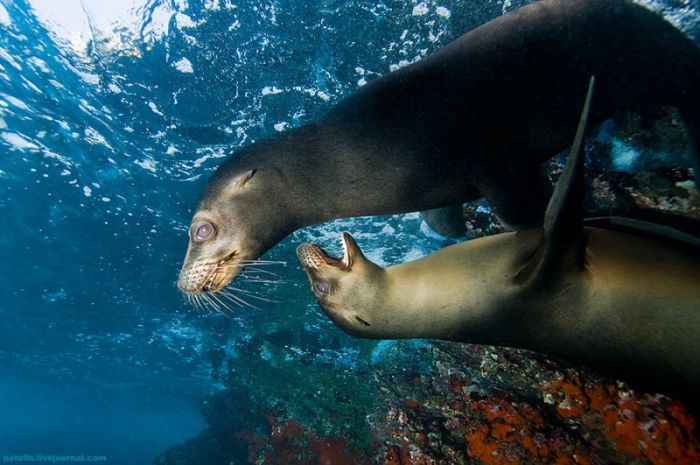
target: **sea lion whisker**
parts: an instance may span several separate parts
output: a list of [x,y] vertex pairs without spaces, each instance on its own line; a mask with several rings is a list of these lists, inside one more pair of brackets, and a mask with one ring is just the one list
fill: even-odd
[[247,267],[249,268],[245,268],[250,271],[259,273],[267,275],[273,276],[276,278],[280,278],[280,275],[276,273],[270,271],[258,269],[259,268]]
[[250,305],[244,300],[239,297],[232,294],[221,294],[229,300],[237,305],[242,308],[249,307],[257,309],[255,310],[260,310],[260,309],[254,306]]
[[[209,268],[222,269],[230,269],[234,268],[247,269],[252,266],[257,266],[260,264],[251,263],[253,264],[239,263],[225,263],[227,264],[218,265],[214,265]],[[263,264],[259,266],[269,266],[267,265]]]
[[[214,300],[219,304],[227,311],[231,311],[231,309],[228,305],[219,298],[216,293],[211,292],[206,294],[211,298]],[[226,313],[220,310],[219,312],[225,315]]]
[[196,297],[197,301],[199,305],[199,309],[202,311],[207,310],[208,308],[206,301],[203,296],[202,294],[197,294]]
[[222,297],[236,305],[240,307],[244,307],[244,305],[234,296],[228,292],[222,289],[223,290],[218,291],[218,292]]
[[275,280],[269,280],[247,275],[241,275],[240,278],[241,278],[247,282],[255,283],[272,284],[278,284],[282,282],[282,280],[281,279]]
[[[274,278],[274,280],[281,282],[285,280],[278,274],[267,270],[265,270],[249,267],[239,267],[243,269],[239,275],[240,276],[246,276],[254,278],[263,279]],[[223,266],[218,268],[214,271],[212,271],[212,276],[219,271],[229,271],[233,268],[238,268],[238,265],[231,265],[229,266]]]
[[214,310],[220,310],[220,307],[214,301],[209,294],[210,293],[201,293],[203,294],[199,294],[210,307]]
[[215,311],[220,312],[221,312],[221,308],[219,304],[215,301],[211,294],[207,293],[205,295],[213,307]]
[[231,293],[226,291],[226,292],[222,290],[223,291],[219,291],[223,297],[241,307],[249,306],[248,303],[239,297],[234,295]]
[[[244,305],[260,311],[263,310],[258,307],[246,301],[240,297],[232,293],[227,291],[224,295],[228,296],[229,298],[234,299]],[[218,291],[221,292],[223,291]]]
[[188,268],[188,270],[197,270],[206,269],[212,266],[222,266],[228,263],[231,259],[235,257],[236,253],[235,252],[230,254],[222,259],[204,261],[200,263],[195,264]]
[[284,261],[262,260],[257,259],[259,260],[240,260],[237,262],[242,263],[248,264],[265,265],[279,265],[286,266],[288,262]]
[[261,280],[278,283],[286,280],[280,276],[270,276],[269,273],[260,275],[258,270],[245,269],[239,276],[243,278]]
[[255,299],[272,303],[280,303],[279,301],[270,299],[264,298],[242,289],[231,286],[229,286],[228,289],[234,290],[245,295]]
[[204,263],[200,265],[197,265],[197,268],[205,268],[214,266],[223,268],[224,267],[247,267],[251,265],[260,266],[264,266],[279,265],[286,266],[286,262],[270,262],[251,260],[243,260],[232,262],[221,260],[223,261],[215,261]]
[[201,262],[187,268],[187,271],[198,270],[205,269],[209,267],[214,266],[223,262],[226,262],[226,260],[210,260],[212,261]]
[[[217,279],[220,279],[221,273],[229,273],[238,269],[241,277],[247,271],[244,278],[250,282],[270,284],[281,280],[279,275],[275,273],[257,268],[248,269],[250,264],[254,264],[258,266],[279,265],[286,265],[286,262],[281,261],[263,260],[243,260],[241,263],[230,260],[237,254],[233,253],[223,259],[215,261],[208,261],[185,269],[180,273],[203,283],[197,288],[198,294],[202,292],[206,293],[215,290]],[[217,309],[217,305],[222,304],[206,296],[200,296],[195,302],[188,298],[189,303],[198,308],[212,308]]]

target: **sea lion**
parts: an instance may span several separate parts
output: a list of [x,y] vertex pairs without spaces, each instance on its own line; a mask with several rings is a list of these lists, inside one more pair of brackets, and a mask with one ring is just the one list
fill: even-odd
[[341,217],[429,210],[485,197],[499,217],[516,229],[540,224],[552,187],[540,164],[565,149],[576,126],[577,100],[569,90],[574,86],[584,87],[590,74],[598,76],[599,103],[590,118],[596,124],[623,110],[649,111],[666,104],[679,107],[690,121],[696,121],[700,103],[700,51],[689,39],[658,15],[628,0],[542,0],[493,20],[465,34],[427,58],[369,82],[335,106],[319,120],[250,145],[229,157],[217,170],[207,184],[189,230],[190,242],[177,285],[186,295],[218,291],[230,283],[248,261],[256,259],[297,228]]
[[301,244],[297,254],[309,278],[314,295],[331,320],[349,334],[367,338],[429,338],[531,349],[572,363],[586,365],[694,403],[700,386],[700,240],[691,237],[685,243],[648,237],[654,232],[653,224],[640,234],[584,226],[581,218],[584,187],[582,138],[585,121],[585,111],[572,153],[547,210],[544,227],[503,233],[450,246],[416,261],[383,268],[367,259],[349,233],[342,234],[343,258],[335,259],[315,245]]

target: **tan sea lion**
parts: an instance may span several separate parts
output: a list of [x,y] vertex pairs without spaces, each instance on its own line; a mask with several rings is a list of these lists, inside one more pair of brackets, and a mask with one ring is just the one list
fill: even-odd
[[[188,295],[219,291],[231,282],[244,266],[298,228],[341,217],[429,210],[485,197],[499,217],[516,229],[539,225],[552,189],[540,164],[566,148],[574,131],[579,102],[569,89],[584,86],[591,74],[597,75],[599,103],[590,118],[596,124],[623,110],[648,111],[668,103],[681,109],[695,135],[700,134],[700,117],[700,51],[687,37],[654,13],[628,0],[542,0],[493,20],[469,32],[427,58],[379,78],[363,86],[315,122],[256,143],[233,154],[219,168],[207,184],[189,230],[190,242],[177,285]],[[425,218],[446,218],[432,213]]]
[[335,259],[313,244],[302,244],[297,252],[311,283],[312,289],[324,312],[342,329],[355,336],[371,338],[430,338],[523,348],[602,370],[632,382],[695,402],[700,389],[700,241],[695,238],[664,234],[665,238],[655,237],[655,225],[644,225],[639,234],[585,226],[581,218],[584,186],[582,137],[585,124],[585,112],[565,171],[557,185],[547,211],[544,227],[494,235],[451,246],[416,261],[383,268],[368,260],[348,233],[343,235],[343,258]]

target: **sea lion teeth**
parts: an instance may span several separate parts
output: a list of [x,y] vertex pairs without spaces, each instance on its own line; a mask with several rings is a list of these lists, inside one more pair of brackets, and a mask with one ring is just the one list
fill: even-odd
[[346,233],[342,233],[341,236],[341,241],[343,253],[342,258],[342,263],[345,268],[350,268],[351,265],[349,256],[348,252],[348,248],[346,236]]

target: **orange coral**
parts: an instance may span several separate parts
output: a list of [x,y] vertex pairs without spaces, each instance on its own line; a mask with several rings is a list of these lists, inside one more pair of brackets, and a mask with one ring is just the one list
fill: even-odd
[[695,420],[679,402],[670,402],[666,410],[651,409],[643,399],[620,394],[616,386],[597,384],[584,386],[576,375],[570,379],[559,379],[549,384],[548,391],[560,400],[556,406],[557,413],[565,419],[581,418],[589,424],[597,425],[617,450],[636,459],[646,459],[654,465],[681,464],[700,464],[700,454],[693,440],[696,426]]
[[391,446],[387,448],[385,455],[384,465],[431,465],[427,458],[422,458],[412,459],[411,455],[407,447]]
[[248,441],[250,461],[257,464],[261,461],[267,465],[358,465],[364,463],[360,451],[350,451],[344,439],[333,437],[319,437],[311,430],[305,426],[293,420],[289,419],[282,421],[275,414],[271,413],[267,417],[271,427],[271,433],[269,438],[261,438],[246,434],[239,434],[239,437]]
[[563,445],[555,440],[548,440],[543,434],[544,421],[541,415],[528,403],[514,403],[495,398],[488,398],[470,402],[470,406],[482,415],[486,423],[481,423],[474,429],[467,432],[464,437],[468,444],[466,455],[487,465],[521,464],[525,462],[552,463],[559,465],[591,465],[591,458],[574,444]]
[[404,401],[404,406],[412,410],[416,410],[420,407],[418,402],[415,400],[411,399],[407,399],[405,400]]
[[506,456],[504,450],[500,448],[498,442],[489,439],[489,426],[480,424],[476,431],[466,433],[465,438],[469,444],[467,453],[470,458],[478,459],[482,462],[488,465],[511,464],[521,464],[520,460],[516,458],[511,459]]
[[339,438],[321,438],[311,437],[309,441],[310,449],[317,454],[317,465],[357,465],[360,461],[358,452],[353,453],[349,453],[346,442]]

